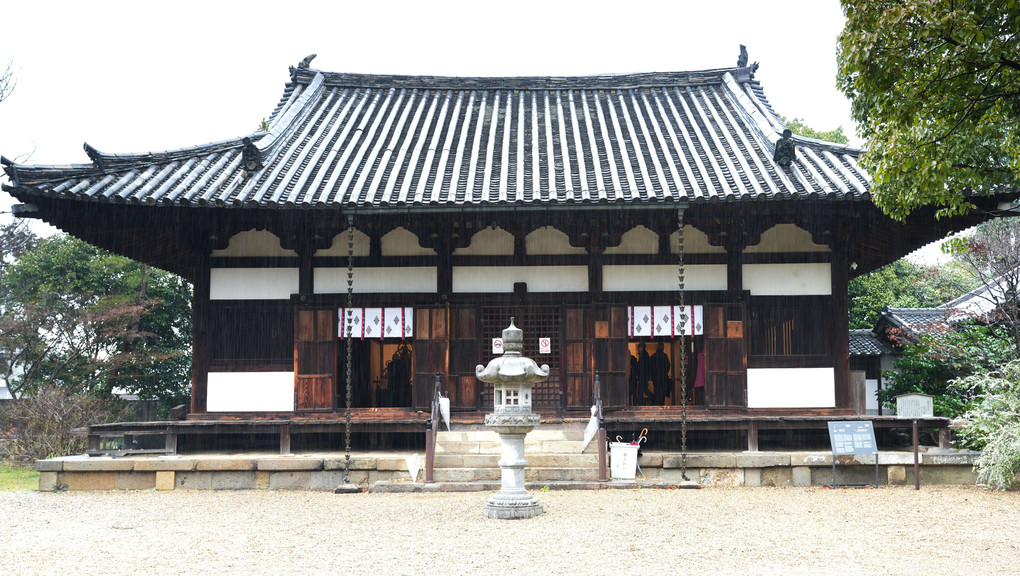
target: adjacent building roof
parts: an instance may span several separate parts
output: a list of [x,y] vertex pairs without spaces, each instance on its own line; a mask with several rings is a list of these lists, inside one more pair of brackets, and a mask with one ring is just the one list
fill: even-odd
[[880,356],[890,354],[894,354],[895,350],[883,339],[879,338],[872,330],[864,329],[856,329],[850,330],[849,337],[849,351],[851,356]]
[[271,117],[268,131],[180,150],[112,155],[84,145],[91,163],[55,166],[5,164],[10,190],[22,199],[35,195],[105,203],[200,206],[299,208],[384,208],[396,206],[467,209],[478,207],[723,202],[810,198],[857,200],[868,198],[869,178],[856,163],[857,149],[793,135],[795,158],[787,167],[773,157],[784,130],[748,66],[690,72],[571,77],[462,78],[329,73],[311,69],[306,62],[291,70],[291,78]]

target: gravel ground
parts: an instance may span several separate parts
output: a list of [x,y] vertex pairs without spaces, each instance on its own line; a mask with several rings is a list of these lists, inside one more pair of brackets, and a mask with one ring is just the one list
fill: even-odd
[[197,492],[0,493],[0,575],[59,574],[392,574],[663,574],[914,574],[951,575],[1016,574],[1020,555],[1020,492],[991,492],[971,487],[924,487],[918,492],[908,488],[834,490],[822,488],[713,488],[698,490],[627,490],[536,492],[547,513],[531,520],[488,520],[481,514],[488,493],[334,495],[330,493],[269,491]]

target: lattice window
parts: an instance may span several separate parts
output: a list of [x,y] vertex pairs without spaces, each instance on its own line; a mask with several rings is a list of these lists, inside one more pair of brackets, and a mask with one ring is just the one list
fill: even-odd
[[[480,356],[485,364],[492,356],[492,339],[502,337],[502,330],[506,328],[513,316],[515,325],[524,332],[524,347],[522,354],[535,360],[539,365],[548,364],[550,368],[550,376],[547,381],[534,384],[532,390],[532,403],[534,411],[550,410],[560,410],[562,402],[562,389],[560,379],[561,327],[561,307],[520,307],[481,307],[481,319]],[[485,384],[482,391],[482,402],[483,410],[493,406],[493,384]],[[539,354],[539,338],[550,338],[552,354]]]

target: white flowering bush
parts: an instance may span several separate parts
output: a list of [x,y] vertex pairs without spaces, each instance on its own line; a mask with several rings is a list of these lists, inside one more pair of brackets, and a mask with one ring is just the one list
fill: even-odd
[[966,424],[959,436],[971,447],[982,451],[975,465],[979,482],[991,488],[1004,490],[1020,487],[1020,361],[1014,361],[993,372],[982,372],[957,380],[955,384],[972,392],[976,398],[961,417]]

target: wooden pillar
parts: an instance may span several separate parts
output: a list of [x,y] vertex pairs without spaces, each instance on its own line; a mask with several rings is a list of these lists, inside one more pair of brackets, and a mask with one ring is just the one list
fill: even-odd
[[588,273],[588,291],[590,295],[590,300],[595,300],[603,293],[603,262],[602,257],[603,247],[593,245],[588,247],[589,254]]
[[193,321],[192,334],[192,384],[190,414],[203,414],[207,412],[207,378],[210,361],[211,331],[210,288],[210,261],[207,253],[201,257],[193,286],[192,307],[192,317]]
[[291,453],[291,441],[290,424],[282,424],[280,427],[280,455],[286,455]]
[[299,294],[305,296],[314,294],[314,276],[313,255],[316,249],[313,241],[302,242],[298,247],[299,262]]
[[843,409],[851,409],[849,350],[848,290],[850,263],[847,248],[850,234],[849,229],[843,228],[833,233],[831,273],[831,287],[830,312],[826,318],[830,332],[831,352],[833,358],[836,408]]
[[742,252],[745,246],[744,242],[732,237],[724,244],[727,252],[727,293],[729,302],[737,302],[741,300],[743,290],[742,271]]
[[447,239],[439,239],[434,246],[438,256],[437,273],[437,291],[440,299],[447,302],[452,292],[452,255],[453,247],[451,242]]
[[748,443],[748,452],[755,452],[759,451],[759,425],[758,421],[753,419],[748,421],[747,439]]

